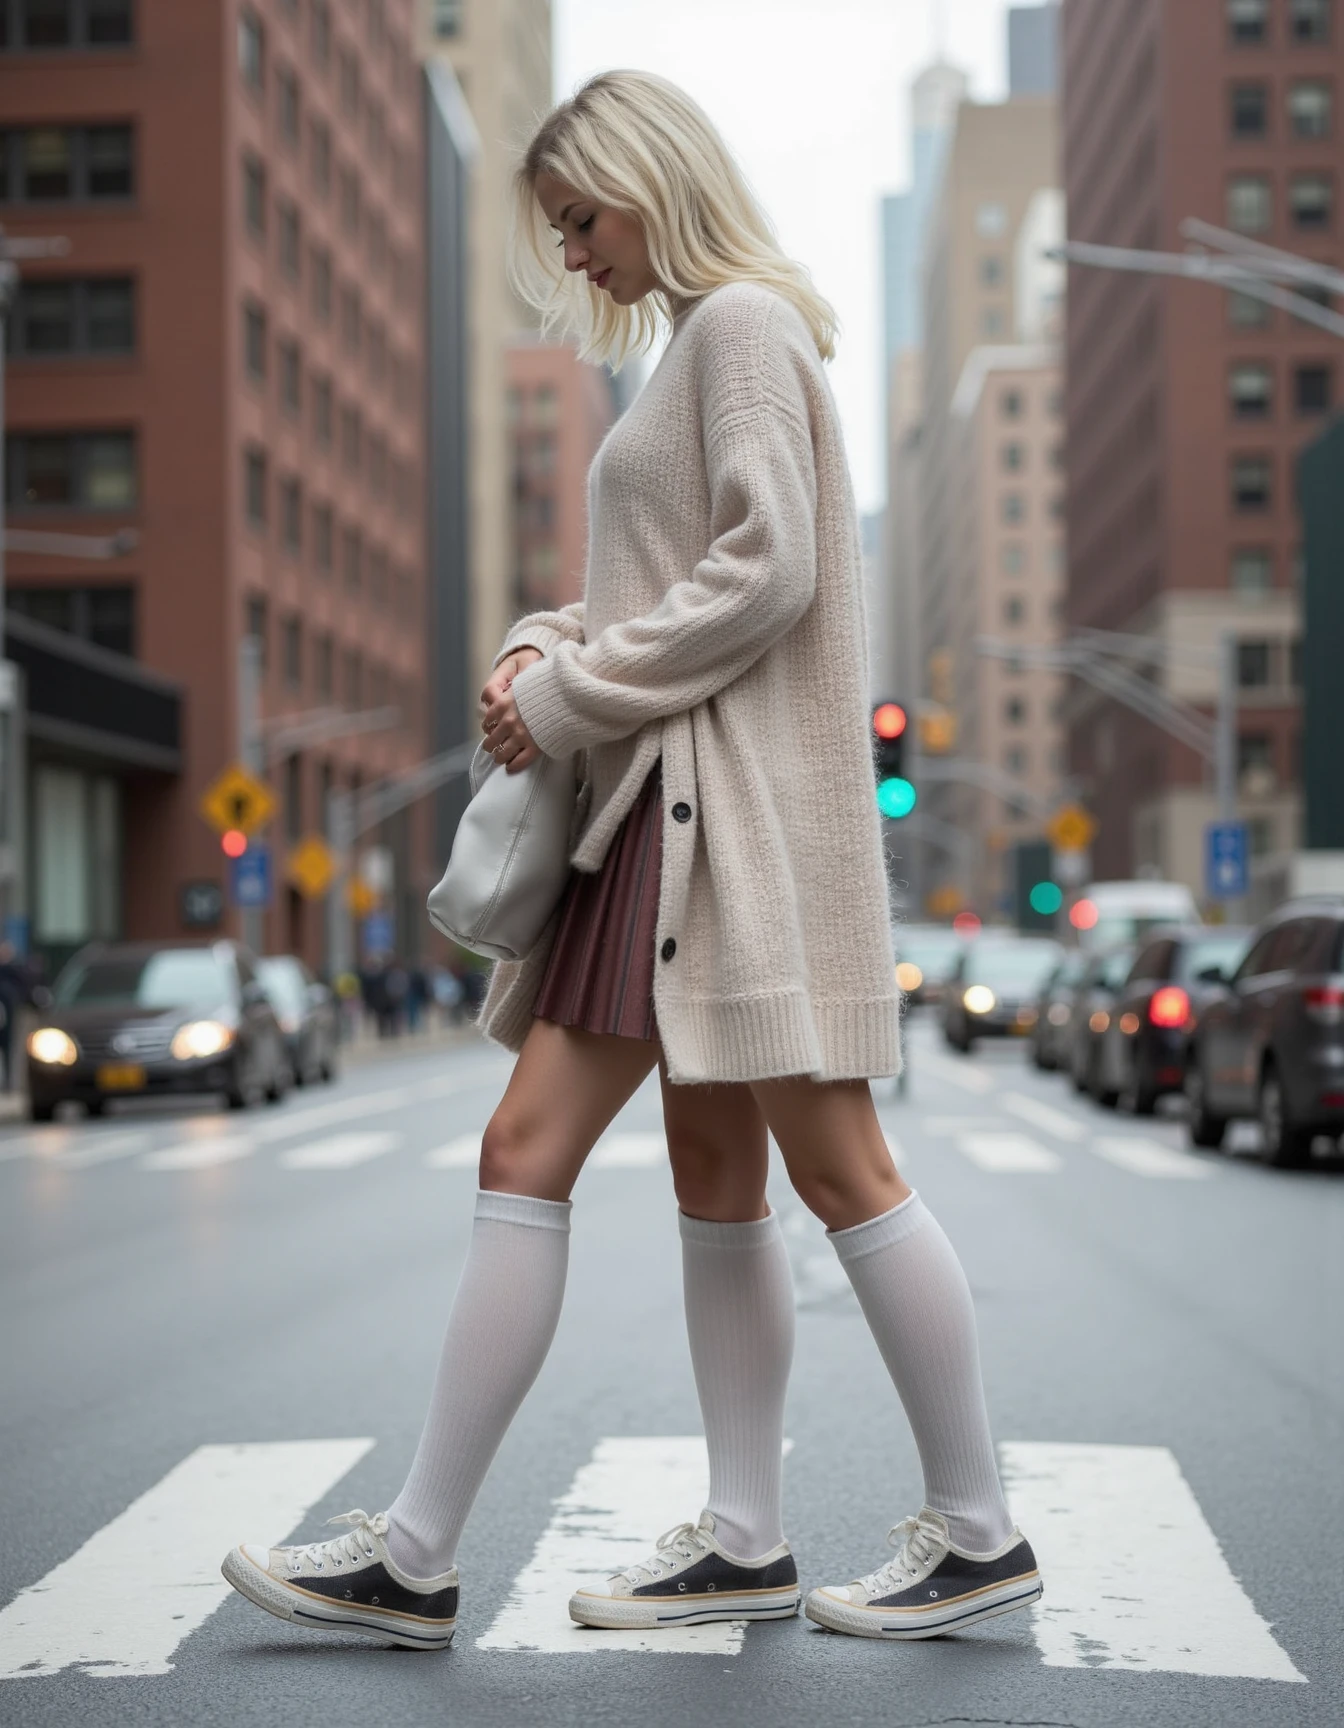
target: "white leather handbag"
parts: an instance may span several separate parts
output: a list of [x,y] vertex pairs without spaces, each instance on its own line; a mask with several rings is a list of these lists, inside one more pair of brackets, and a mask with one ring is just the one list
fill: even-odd
[[537,943],[565,888],[569,872],[569,844],[577,794],[576,758],[554,759],[544,756],[515,775],[508,774],[480,745],[468,773],[473,795],[460,821],[445,874],[428,896],[428,914],[435,927],[467,950],[494,960],[522,960]]

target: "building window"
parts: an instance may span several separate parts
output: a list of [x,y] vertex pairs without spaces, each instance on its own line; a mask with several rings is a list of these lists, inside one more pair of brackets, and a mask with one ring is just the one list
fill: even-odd
[[1297,366],[1294,377],[1295,401],[1296,411],[1302,415],[1313,415],[1328,412],[1332,405],[1332,368],[1326,363]]
[[1265,364],[1248,362],[1235,365],[1229,371],[1229,398],[1232,415],[1238,419],[1265,419],[1270,415],[1272,399],[1272,376],[1270,367]]
[[1288,672],[1290,685],[1297,690],[1303,686],[1302,641],[1301,637],[1295,637],[1287,643],[1288,653]]
[[333,691],[333,643],[330,635],[324,634],[317,638],[314,647],[314,680],[316,697],[322,702],[330,702]]
[[1291,85],[1288,92],[1287,105],[1290,129],[1293,136],[1302,139],[1324,139],[1330,136],[1332,128],[1332,86],[1321,81],[1300,81]]
[[243,193],[245,225],[254,238],[264,241],[266,230],[266,174],[262,163],[256,158],[249,155],[243,159]]
[[9,434],[5,446],[5,495],[9,509],[60,509],[125,510],[137,503],[136,445],[133,433],[126,431],[91,433]]
[[1001,503],[1001,520],[1008,524],[1018,524],[1025,520],[1025,502],[1023,496],[1017,493],[1007,493],[1002,496]]
[[1275,777],[1274,742],[1272,735],[1267,733],[1241,733],[1237,740],[1237,778],[1242,782],[1249,780],[1253,783],[1242,788],[1252,794],[1272,791]]
[[132,278],[50,279],[19,281],[6,327],[7,353],[14,358],[93,354],[125,354],[135,350],[134,285]]
[[362,704],[362,690],[361,663],[358,650],[347,650],[343,656],[344,670],[345,706],[352,710],[359,710]]
[[341,333],[344,346],[348,353],[355,355],[360,351],[362,326],[361,299],[359,289],[353,285],[348,284],[341,290]]
[[981,325],[982,334],[987,337],[997,337],[1004,334],[1006,327],[1006,322],[1003,310],[997,307],[989,307],[982,310]]
[[278,252],[280,268],[289,281],[297,281],[300,269],[300,218],[297,206],[286,200],[279,203],[278,210]]
[[1026,613],[1026,607],[1024,599],[1019,596],[1008,596],[1003,603],[1003,618],[1005,623],[1011,626],[1021,625],[1025,621]]
[[1271,224],[1271,195],[1269,179],[1263,176],[1249,175],[1234,178],[1228,182],[1226,202],[1227,226],[1241,233],[1257,233],[1267,231]]
[[386,550],[380,547],[371,551],[369,561],[370,591],[371,597],[375,604],[382,604],[387,599],[388,571],[388,556]]
[[1027,707],[1025,698],[1015,695],[1007,698],[1004,703],[1003,708],[1005,722],[1011,725],[1021,725],[1025,723],[1027,716]]
[[459,34],[462,26],[463,0],[432,0],[432,26],[435,37],[439,39],[447,39],[455,37]]
[[329,65],[331,45],[331,26],[329,0],[310,0],[310,51],[314,65],[323,70]]
[[1240,688],[1264,688],[1270,685],[1271,645],[1268,641],[1240,641],[1237,646],[1237,681]]
[[333,390],[330,375],[314,375],[312,386],[313,416],[313,433],[315,441],[320,448],[329,448],[332,442],[333,422]]
[[350,592],[356,592],[362,587],[363,545],[359,529],[348,527],[342,531],[342,575],[345,588]]
[[1262,510],[1269,507],[1271,490],[1271,467],[1268,457],[1249,456],[1234,458],[1231,467],[1231,486],[1233,507],[1240,511]]
[[347,234],[353,237],[358,234],[361,206],[361,195],[358,174],[353,168],[342,168],[339,174],[340,208],[342,224]]
[[239,70],[245,84],[259,95],[264,87],[265,61],[264,27],[254,13],[246,8],[239,12],[237,31],[237,46]]
[[47,52],[62,50],[125,46],[133,42],[133,0],[0,0],[0,53],[16,50]]
[[329,196],[331,180],[331,140],[330,131],[326,123],[315,118],[310,125],[310,179],[313,190],[324,200]]
[[312,301],[314,314],[320,323],[328,324],[331,318],[332,304],[332,267],[330,253],[325,248],[314,247],[311,254],[312,274]]
[[1025,547],[1019,542],[1007,542],[1002,545],[1000,559],[1002,572],[1009,575],[1021,575],[1026,569]]
[[385,496],[387,487],[387,463],[388,457],[386,439],[380,434],[372,434],[369,439],[369,481],[372,494],[375,498],[380,500]]
[[974,220],[976,233],[983,238],[1000,238],[1007,232],[1008,222],[1008,214],[1005,206],[1000,202],[988,201],[982,203],[977,207]]
[[134,658],[136,650],[136,590],[130,585],[85,586],[45,585],[32,587],[9,586],[6,593],[6,606],[11,612],[114,652]]
[[362,448],[362,419],[359,408],[350,404],[341,409],[341,460],[348,471],[357,472],[361,466]]
[[1019,777],[1027,772],[1027,753],[1021,746],[1013,746],[1005,751],[1003,760],[1005,769],[1011,774]]
[[1025,466],[1025,448],[1021,443],[1014,441],[1002,445],[1000,454],[1001,466],[1006,472],[1021,472]]
[[263,382],[266,376],[267,364],[266,315],[264,309],[256,303],[248,302],[243,307],[243,343],[245,371],[253,381]]
[[[290,690],[297,691],[302,687],[302,627],[300,618],[293,614],[282,622],[282,670],[285,683]],[[287,770],[298,769],[299,757],[290,757],[286,765]],[[285,799],[292,812],[299,800],[296,796]]]
[[341,106],[347,118],[355,119],[358,113],[360,84],[358,62],[352,49],[343,49],[339,56],[339,89]]
[[1268,122],[1268,86],[1262,83],[1233,85],[1230,91],[1230,128],[1232,136],[1237,139],[1260,138],[1266,135]]
[[281,543],[283,551],[294,557],[300,556],[302,540],[302,490],[300,482],[296,477],[287,477],[281,483]]
[[1023,410],[1023,401],[1020,391],[1013,389],[1002,391],[999,400],[999,407],[1001,416],[1006,419],[1016,419],[1021,417]]
[[1289,36],[1295,43],[1328,43],[1331,35],[1331,22],[1332,0],[1289,0]]
[[290,414],[297,417],[300,411],[302,361],[298,342],[287,338],[279,344],[279,373],[281,406]]
[[254,448],[248,450],[245,456],[244,475],[246,519],[250,525],[259,530],[264,530],[267,518],[267,458],[263,451]]
[[279,132],[282,140],[290,149],[297,149],[300,136],[300,99],[298,79],[292,68],[282,67],[277,74],[278,110]]
[[333,510],[329,504],[323,503],[313,506],[313,532],[314,562],[320,574],[329,576],[332,572],[334,552]]
[[269,637],[267,600],[264,596],[250,595],[245,602],[244,635],[258,644],[258,660],[263,673],[269,663]]
[[129,198],[134,192],[132,129],[126,125],[76,127],[34,127],[0,132],[0,203],[89,202]]
[[1272,558],[1268,548],[1239,548],[1232,553],[1230,571],[1230,585],[1234,593],[1246,599],[1258,599],[1268,595],[1272,587]]
[[387,260],[387,232],[386,221],[381,211],[374,210],[369,216],[366,225],[367,251],[370,268],[377,274],[381,275],[385,271]]
[[1231,42],[1240,45],[1258,45],[1267,41],[1269,0],[1226,0],[1228,31]]
[[368,362],[370,379],[376,386],[381,387],[385,381],[387,366],[387,348],[386,327],[380,319],[370,319],[368,325]]
[[1294,226],[1299,229],[1318,230],[1327,228],[1332,220],[1333,184],[1331,176],[1320,173],[1306,173],[1291,176],[1289,184],[1289,207]]
[[980,280],[983,287],[996,288],[1002,285],[1004,278],[1002,258],[994,255],[987,255],[980,260]]
[[1236,329],[1263,329],[1271,323],[1271,309],[1268,303],[1254,296],[1231,290],[1227,295],[1227,303],[1229,323]]

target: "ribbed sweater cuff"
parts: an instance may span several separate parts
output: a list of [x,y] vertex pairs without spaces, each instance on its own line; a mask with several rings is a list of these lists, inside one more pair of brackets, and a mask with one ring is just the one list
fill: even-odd
[[487,1221],[569,1233],[572,1202],[553,1202],[538,1198],[493,1191],[480,1190],[477,1194],[475,1216],[476,1222]]
[[843,1230],[826,1232],[842,1263],[848,1263],[884,1249],[909,1238],[923,1228],[930,1215],[915,1191],[904,1201],[889,1211],[863,1223]]
[[504,660],[519,649],[527,647],[534,648],[544,656],[549,655],[565,637],[548,627],[520,625],[506,637],[504,646],[492,664],[496,670]]
[[525,669],[514,681],[512,691],[519,712],[531,736],[543,754],[558,759],[573,754],[577,747],[572,738],[573,717],[564,700],[559,681],[560,663],[552,653]]
[[772,1209],[763,1220],[742,1222],[721,1222],[699,1219],[679,1211],[679,1227],[682,1241],[700,1247],[738,1250],[762,1247],[771,1243],[781,1234],[778,1216]]

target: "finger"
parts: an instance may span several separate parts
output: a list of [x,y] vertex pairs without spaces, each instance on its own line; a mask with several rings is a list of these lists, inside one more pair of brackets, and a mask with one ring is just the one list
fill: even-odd
[[520,772],[540,758],[541,753],[538,746],[534,743],[528,743],[507,763],[506,772],[510,774]]
[[501,725],[509,728],[517,721],[517,709],[511,698],[502,696],[488,708],[484,716],[485,730],[492,731]]

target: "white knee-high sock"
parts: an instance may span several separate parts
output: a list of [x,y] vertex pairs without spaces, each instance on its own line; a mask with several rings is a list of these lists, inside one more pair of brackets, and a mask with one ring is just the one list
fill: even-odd
[[707,1507],[715,1519],[717,1537],[730,1554],[754,1559],[782,1541],[781,1492],[784,1404],[794,1342],[793,1290],[787,1255],[777,1215],[772,1212],[763,1221],[721,1224],[680,1215],[687,1331],[709,1454],[710,1489]]
[[917,1194],[892,1210],[855,1227],[828,1233],[849,1278],[890,1373],[914,1434],[925,1478],[925,1504],[946,1517],[953,1542],[973,1553],[985,1553],[1001,1545],[1013,1528],[999,1481],[981,1380],[976,1324],[969,1287],[955,1250]]
[[544,1361],[559,1320],[567,1270],[571,1204],[481,1190],[477,1197],[473,1235],[449,1321],[425,1425],[407,1481],[389,1511],[388,1547],[396,1563],[416,1578],[434,1576],[452,1566],[462,1528],[499,1444]]

